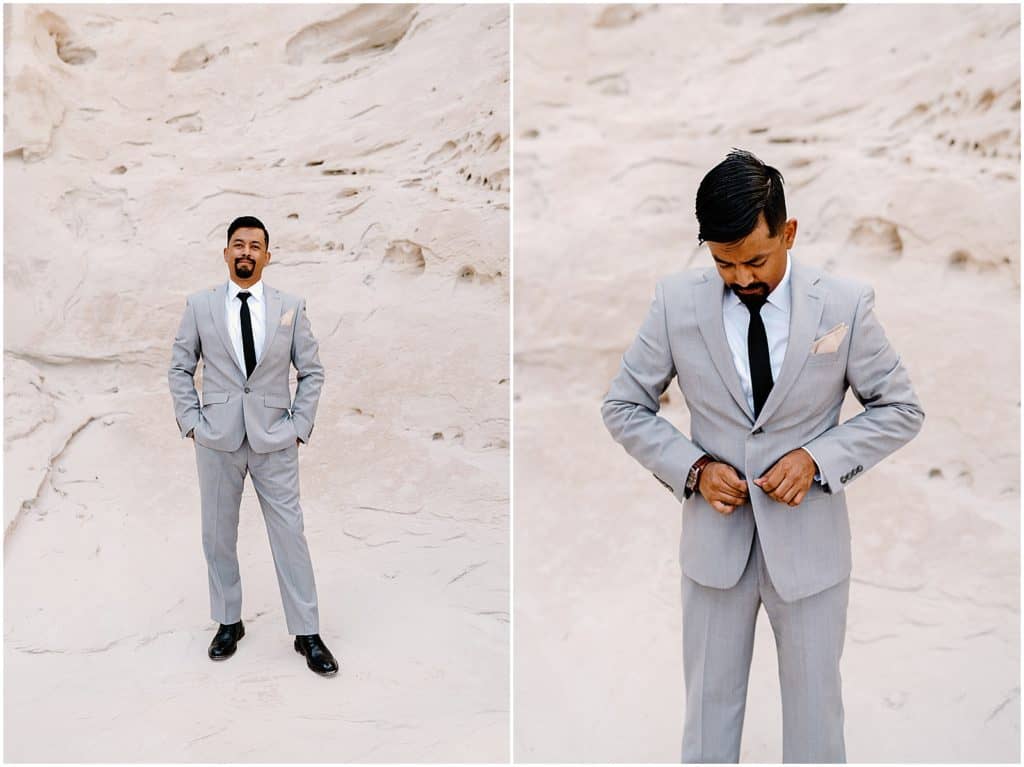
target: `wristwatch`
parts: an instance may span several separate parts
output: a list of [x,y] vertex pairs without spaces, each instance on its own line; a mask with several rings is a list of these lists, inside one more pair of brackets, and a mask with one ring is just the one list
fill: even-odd
[[685,495],[687,498],[698,489],[700,476],[705,466],[715,460],[709,455],[705,454],[696,461],[691,468],[688,475],[685,486]]

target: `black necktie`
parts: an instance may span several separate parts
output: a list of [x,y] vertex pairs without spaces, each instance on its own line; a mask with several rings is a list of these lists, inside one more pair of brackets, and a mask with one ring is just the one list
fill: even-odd
[[245,362],[247,377],[250,377],[257,364],[250,311],[246,302],[251,295],[248,291],[241,291],[237,295],[241,302],[240,314],[242,335],[243,350]]
[[751,314],[747,337],[749,361],[753,394],[755,419],[759,415],[764,404],[768,397],[773,385],[771,362],[765,327],[759,312],[767,300],[764,296],[739,297]]

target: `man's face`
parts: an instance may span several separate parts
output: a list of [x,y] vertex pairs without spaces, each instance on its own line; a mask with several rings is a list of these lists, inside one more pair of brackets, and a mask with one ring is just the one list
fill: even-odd
[[264,266],[270,261],[271,253],[267,248],[263,231],[258,228],[243,228],[236,229],[232,235],[227,247],[223,250],[225,263],[229,266],[229,272],[236,281],[253,284],[260,279]]
[[719,273],[726,286],[742,298],[754,296],[767,297],[780,283],[785,273],[787,261],[787,251],[792,247],[797,229],[797,219],[788,219],[774,238],[769,236],[767,224],[762,213],[752,233],[736,243],[707,242]]

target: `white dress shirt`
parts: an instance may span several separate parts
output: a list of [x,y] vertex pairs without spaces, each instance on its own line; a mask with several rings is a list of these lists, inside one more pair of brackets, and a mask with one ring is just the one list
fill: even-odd
[[[782,280],[770,294],[760,313],[765,329],[769,350],[773,383],[778,381],[788,345],[791,308],[791,295],[790,280],[791,262],[787,252],[787,265]],[[725,329],[735,368],[751,411],[755,412],[750,369],[747,338],[750,321],[750,312],[734,292],[726,288],[723,293],[722,307]],[[807,449],[803,448],[814,460],[814,456]],[[815,480],[821,481],[820,475],[816,473]]]
[[[765,328],[770,357],[773,383],[778,380],[788,344],[791,302],[790,279],[791,263],[787,252],[787,265],[782,280],[770,294],[760,313]],[[723,294],[722,306],[725,329],[734,364],[750,409],[754,411],[754,403],[750,369],[747,338],[750,321],[750,312],[734,292],[726,288]]]
[[239,292],[246,290],[251,294],[247,300],[251,321],[257,364],[260,360],[266,335],[266,306],[263,285],[261,280],[244,290],[229,278],[225,299],[226,320],[229,334],[238,364],[243,374],[247,373],[242,340],[241,319],[241,309],[242,301],[238,297]]

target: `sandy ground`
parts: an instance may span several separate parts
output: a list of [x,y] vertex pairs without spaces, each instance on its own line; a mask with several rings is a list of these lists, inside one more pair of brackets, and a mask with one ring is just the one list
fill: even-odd
[[[864,6],[672,6],[650,7],[516,6],[514,13],[515,110],[515,515],[515,754],[517,761],[678,761],[683,718],[678,542],[681,512],[670,495],[609,438],[600,419],[599,404],[646,312],[659,275],[712,262],[697,244],[693,202],[698,182],[734,145],[752,150],[785,174],[790,213],[801,222],[792,257],[875,285],[878,315],[908,367],[928,415],[920,437],[849,487],[855,563],[843,670],[849,762],[1020,762],[1019,226],[1020,184],[1019,8],[1015,6]],[[774,639],[763,610],[758,624],[741,758],[755,763],[781,760],[781,715]],[[663,413],[685,431],[689,419],[675,385]],[[860,409],[851,395],[846,417]]]
[[[5,13],[5,729],[5,761],[205,762],[502,761],[508,756],[508,439],[509,13],[505,6],[7,6]],[[313,438],[300,452],[303,507],[320,599],[321,632],[343,669],[329,681],[309,673],[287,634],[262,517],[250,484],[243,499],[239,541],[247,632],[235,658],[216,665],[205,657],[211,634],[192,443],[178,437],[166,380],[170,349],[187,294],[227,279],[221,252],[231,218],[257,214],[270,228],[272,259],[265,282],[306,298],[327,376]]]

